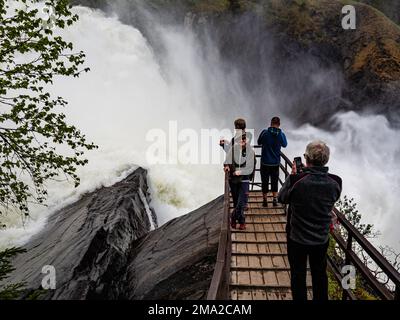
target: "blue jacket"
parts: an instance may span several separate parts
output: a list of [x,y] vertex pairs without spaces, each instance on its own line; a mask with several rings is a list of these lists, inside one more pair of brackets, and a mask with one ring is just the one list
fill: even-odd
[[269,127],[268,129],[264,129],[261,133],[258,139],[258,145],[262,145],[261,163],[265,165],[280,165],[280,153],[281,147],[287,147],[287,140],[285,135],[281,129],[273,127]]

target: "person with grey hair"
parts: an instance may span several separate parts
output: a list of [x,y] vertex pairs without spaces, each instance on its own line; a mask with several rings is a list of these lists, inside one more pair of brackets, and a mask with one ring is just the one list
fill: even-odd
[[332,210],[336,201],[339,200],[342,188],[342,181],[339,176],[330,174],[327,166],[330,156],[329,147],[324,142],[317,140],[308,144],[304,156],[306,164],[301,166],[301,172],[297,172],[298,168],[294,162],[292,169],[292,173],[286,180],[279,193],[278,197],[280,202],[288,205],[286,232],[287,232],[287,248],[290,267],[292,296],[294,300],[307,300],[306,274],[308,257],[311,271],[313,296],[313,300],[328,300],[328,281],[326,272],[330,225],[332,217]]

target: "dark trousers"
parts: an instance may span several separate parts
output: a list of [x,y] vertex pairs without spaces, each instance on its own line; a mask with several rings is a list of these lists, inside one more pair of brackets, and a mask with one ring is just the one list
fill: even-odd
[[262,183],[262,192],[264,193],[268,193],[269,189],[269,181],[271,178],[271,191],[274,192],[278,192],[279,169],[279,165],[273,166],[269,166],[262,164],[261,163],[260,171]]
[[240,225],[245,223],[245,218],[244,211],[246,207],[248,202],[249,186],[249,181],[244,181],[235,183],[230,181],[230,190],[232,195],[234,207],[231,216],[232,221],[235,222],[237,221]]
[[307,262],[307,258],[308,256],[311,270],[313,296],[313,300],[328,300],[328,281],[326,272],[327,262],[327,252],[329,241],[325,244],[321,245],[303,245],[292,240],[288,237],[287,247],[288,249],[288,256],[291,274],[291,287],[293,298],[293,300],[307,300],[306,274]]

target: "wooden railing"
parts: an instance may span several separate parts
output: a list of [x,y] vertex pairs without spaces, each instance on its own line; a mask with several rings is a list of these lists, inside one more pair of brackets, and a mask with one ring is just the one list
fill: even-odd
[[[344,265],[350,265],[354,266],[362,280],[370,286],[377,296],[385,300],[400,300],[400,274],[374,246],[358,231],[344,215],[335,208],[333,211],[337,217],[337,221],[347,233],[346,240],[338,230],[331,232],[333,238],[337,244],[338,248],[344,252],[344,259],[339,259],[333,256],[328,256],[328,268],[334,276],[337,282],[341,285],[343,278],[341,271]],[[216,264],[207,297],[208,300],[225,299],[229,299],[229,284],[231,252],[231,239],[229,219],[229,189],[228,174],[225,174],[224,199],[224,205]],[[365,252],[391,283],[390,289],[378,279],[361,259],[354,249],[356,247]],[[280,168],[286,179],[290,172],[292,163],[286,155],[281,152],[281,161]],[[352,290],[342,288],[342,300],[348,299],[355,300],[356,297]],[[254,190],[254,186],[261,186],[260,182],[255,182],[253,178],[251,190]],[[256,149],[260,149],[260,146],[255,146]],[[279,179],[281,186],[283,181]],[[261,157],[258,153],[257,158]]]
[[[387,260],[351,223],[338,209],[334,208],[332,212],[336,215],[338,223],[347,231],[347,239],[345,240],[340,232],[335,229],[331,234],[338,246],[344,253],[345,257],[344,261],[328,255],[328,267],[341,286],[343,278],[341,270],[344,265],[353,265],[363,280],[370,285],[373,290],[381,299],[388,300],[400,300],[400,273]],[[363,250],[370,258],[374,264],[380,268],[382,272],[392,283],[393,290],[389,289],[381,282],[375,276],[364,262],[360,258],[354,249],[356,246],[359,250]],[[292,163],[282,152],[281,156],[284,164],[279,165],[287,178],[289,174],[288,168],[292,168]],[[353,292],[349,289],[342,288],[342,300],[348,299],[355,300],[356,298]]]
[[228,173],[225,173],[224,186],[224,204],[223,211],[217,256],[217,258],[211,283],[207,296],[207,300],[221,300],[219,299],[227,300],[229,297],[229,286],[231,251],[231,241],[229,204],[230,200]]

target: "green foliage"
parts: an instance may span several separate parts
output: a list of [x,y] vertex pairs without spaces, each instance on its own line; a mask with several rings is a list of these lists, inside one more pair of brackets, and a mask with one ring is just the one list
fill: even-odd
[[[379,233],[375,231],[372,224],[365,224],[361,223],[362,217],[357,208],[357,205],[353,198],[349,198],[345,196],[337,202],[336,207],[340,212],[344,214],[347,220],[349,220],[360,233],[367,238],[375,238]],[[352,291],[356,298],[360,300],[376,300],[377,296],[371,291],[369,287],[365,286],[363,279],[359,273],[356,274],[356,289]],[[330,299],[335,300],[340,300],[342,297],[342,289],[341,284],[337,282],[332,272],[328,272],[328,290]],[[337,243],[331,235],[328,250],[328,254],[339,266],[344,264],[345,258],[343,254],[337,250]],[[343,238],[346,238],[347,233],[344,229],[339,227],[337,230]],[[357,247],[352,249],[357,253],[357,252],[362,249]]]
[[345,194],[344,198],[339,200],[336,205],[336,208],[345,215],[345,216],[354,226],[361,234],[367,238],[375,237],[379,234],[376,232],[374,232],[372,224],[364,224],[360,222],[362,217],[357,208],[357,204],[355,203],[353,198],[348,198]]
[[[73,44],[65,41],[56,32],[67,27],[78,21],[78,16],[71,13],[68,0],[48,0],[41,3],[49,9],[49,19],[44,22],[37,4],[27,0],[4,1],[0,0],[0,168],[0,213],[13,209],[28,215],[28,202],[43,204],[47,195],[45,184],[47,180],[54,180],[61,176],[72,179],[76,187],[79,183],[79,178],[76,174],[77,167],[86,164],[87,160],[82,158],[84,151],[97,147],[92,143],[88,143],[84,135],[74,126],[67,124],[62,109],[68,103],[61,97],[54,97],[47,91],[54,80],[60,76],[77,77],[83,72],[88,72],[88,68],[80,69],[85,57],[83,52],[73,53]],[[63,145],[68,150],[61,153],[60,148]]]
[[[13,257],[20,253],[25,252],[25,249],[17,248],[13,247],[0,252],[0,282],[8,277],[8,274],[15,270],[10,261]],[[24,283],[15,284],[7,285],[0,289],[0,300],[7,300],[16,298],[20,295],[24,288]]]

